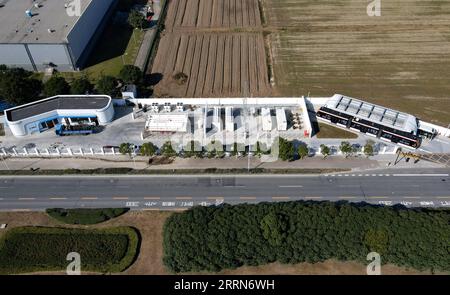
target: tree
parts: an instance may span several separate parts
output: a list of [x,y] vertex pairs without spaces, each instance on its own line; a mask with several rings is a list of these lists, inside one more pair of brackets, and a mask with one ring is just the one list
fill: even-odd
[[161,148],[161,154],[167,157],[175,157],[177,154],[177,152],[173,149],[172,144],[170,141],[166,141]]
[[260,225],[264,237],[270,245],[275,246],[280,246],[284,242],[286,235],[288,223],[285,217],[272,211],[269,213],[261,220]]
[[[279,158],[284,161],[293,161],[294,159],[295,153],[295,149],[294,145],[292,141],[289,141],[283,138],[279,138],[278,142],[279,146]],[[277,140],[276,139],[275,144],[277,143]]]
[[43,91],[45,96],[50,97],[60,95],[65,95],[70,94],[70,86],[67,82],[63,77],[56,76],[52,76],[49,80],[44,83],[44,87]]
[[368,140],[366,143],[365,147],[364,145],[364,150],[363,150],[365,155],[368,157],[373,156],[374,152],[374,142],[372,140]]
[[135,9],[134,9],[130,11],[128,18],[128,23],[132,28],[141,30],[146,26],[147,22],[147,21],[144,15],[139,11]]
[[39,99],[40,94],[42,90],[42,82],[39,80],[32,77],[32,73],[21,68],[9,68],[4,65],[0,65],[0,96],[7,102],[14,105],[19,105],[31,102]]
[[182,72],[179,72],[174,75],[173,74],[173,78],[177,83],[178,85],[182,85],[186,84],[188,80],[188,76],[186,74]]
[[74,95],[83,95],[93,93],[94,86],[93,85],[86,77],[83,77],[73,80],[70,86],[70,93]]
[[300,158],[301,159],[306,158],[304,157],[308,156],[309,152],[308,146],[305,144],[301,144],[298,149],[298,154]]
[[143,74],[141,70],[137,67],[133,65],[125,65],[121,70],[119,74],[119,78],[128,84],[141,84],[143,79]]
[[100,77],[96,84],[96,88],[97,92],[104,95],[108,95],[112,97],[116,97],[120,94],[117,88],[117,82],[115,78],[114,77],[105,75],[105,76]]
[[330,155],[330,148],[327,146],[323,144],[321,144],[320,149],[321,149],[321,153],[324,157],[325,158]]
[[149,142],[147,143],[145,143],[141,146],[140,151],[141,155],[148,156],[154,156],[156,153],[158,149],[153,143]]
[[119,152],[124,155],[127,155],[125,154],[131,155],[132,151],[132,149],[134,146],[133,144],[129,143],[123,143],[121,144],[120,144],[119,148]]
[[343,141],[342,143],[341,141],[340,149],[343,154],[344,154],[346,158],[353,153],[353,148],[349,142],[345,141]]
[[270,150],[265,143],[262,143],[258,141],[256,144],[256,155],[269,154],[270,154]]
[[184,156],[188,158],[192,157],[196,156],[194,157],[202,158],[203,156],[203,148],[200,142],[191,140],[183,149],[184,153]]

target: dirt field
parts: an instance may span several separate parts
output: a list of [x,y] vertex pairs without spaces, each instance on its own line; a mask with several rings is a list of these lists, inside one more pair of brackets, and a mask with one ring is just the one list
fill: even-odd
[[166,28],[171,29],[175,27],[221,28],[260,27],[261,25],[260,13],[258,4],[258,0],[172,0],[170,4],[166,20]]
[[[265,46],[262,31],[260,12],[257,0],[171,0],[169,4],[165,24],[166,29],[162,35],[157,54],[150,71],[153,76],[160,76],[160,80],[155,87],[155,96],[172,97],[226,97],[253,96],[266,96],[271,93],[267,65]],[[173,77],[179,73],[184,73],[187,78],[186,82],[181,82]]]
[[[79,226],[83,228],[97,228],[113,226],[132,226],[136,228],[140,231],[142,238],[141,250],[138,258],[134,264],[122,274],[169,274],[162,263],[162,229],[165,219],[173,213],[167,212],[147,211],[145,212],[130,212],[117,218],[101,224],[92,226]],[[353,262],[339,262],[332,260],[316,264],[302,263],[294,265],[284,265],[277,263],[255,267],[242,267],[235,270],[225,270],[217,274],[233,275],[231,274],[365,274],[365,266],[361,264]],[[64,225],[50,218],[45,213],[29,212],[0,212],[0,223],[7,223],[9,228],[21,226],[54,226],[79,227]],[[382,267],[382,274],[429,274],[429,272],[420,272],[390,265],[386,265]],[[1,229],[0,236],[2,236],[5,231]],[[48,274],[63,274],[61,273],[45,273]]]
[[[230,96],[238,96],[244,93],[256,95],[266,93],[269,89],[267,82],[267,67],[265,59],[264,43],[262,35],[257,34],[184,34],[172,33],[165,35],[161,41],[158,54],[153,67],[153,72],[163,73],[164,79],[158,89],[160,93],[166,93],[171,96],[186,97],[213,97],[225,95]],[[185,73],[188,77],[187,83],[180,85],[171,77],[180,72]]]
[[329,96],[338,93],[360,98],[414,114],[421,118],[447,126],[450,122],[450,76],[448,72],[450,65],[450,1],[414,0],[382,1],[381,17],[369,17],[366,12],[368,1],[354,0],[319,1],[315,0],[263,0],[267,29],[270,33],[271,48],[277,95],[287,96],[309,95],[314,96]]

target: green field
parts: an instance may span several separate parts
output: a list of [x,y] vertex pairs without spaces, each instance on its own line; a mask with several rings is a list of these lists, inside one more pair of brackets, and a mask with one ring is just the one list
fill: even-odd
[[86,76],[93,82],[103,75],[117,76],[124,65],[133,65],[137,56],[145,32],[140,30],[132,30],[126,26],[114,25],[112,24],[106,28],[104,33],[93,50],[85,68],[81,71],[77,72],[64,72],[58,73],[69,81],[79,77]]
[[366,11],[368,1],[352,0],[327,1],[323,0],[262,0],[265,8],[266,28],[269,33],[276,85],[275,94],[282,96],[296,96],[309,94],[313,96],[330,96],[337,93],[363,99],[368,101],[414,114],[420,118],[446,126],[450,123],[450,76],[448,72],[450,65],[450,2],[428,0],[382,1],[381,17],[368,17]]
[[359,137],[354,133],[329,125],[320,123],[317,125],[319,126],[319,130],[316,135],[318,139],[319,138],[325,139],[330,138],[356,139],[355,138]]
[[67,209],[55,208],[53,209],[47,209],[46,212],[48,215],[59,221],[63,223],[70,224],[75,224],[88,225],[100,223],[112,219],[128,212],[130,210],[127,208],[118,208],[96,209]]
[[70,252],[79,252],[81,259],[81,272],[86,271],[106,273],[121,272],[130,266],[134,261],[139,250],[139,236],[136,230],[128,227],[122,227],[92,230],[39,227],[17,227],[9,230],[0,240],[0,274],[12,274],[45,271],[64,271],[70,262],[65,259]]

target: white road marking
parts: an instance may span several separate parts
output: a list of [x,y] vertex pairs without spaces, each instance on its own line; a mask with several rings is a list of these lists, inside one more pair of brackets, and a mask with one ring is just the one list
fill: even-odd
[[450,175],[448,174],[394,174],[391,176],[398,177],[447,177]]
[[18,200],[25,200],[23,201],[31,200],[35,200],[35,198],[18,198]]
[[281,185],[278,187],[283,188],[301,188],[304,186],[300,185]]

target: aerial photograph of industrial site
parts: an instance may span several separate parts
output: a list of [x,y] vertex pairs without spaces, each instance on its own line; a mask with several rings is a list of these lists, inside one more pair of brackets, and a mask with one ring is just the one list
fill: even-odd
[[372,275],[445,277],[450,271],[450,1],[415,0],[0,0],[0,276],[25,274],[40,278],[73,275],[124,275],[143,275],[170,294],[204,294],[248,292],[258,294],[285,294],[286,287],[305,277],[324,279],[350,274],[355,278]]

